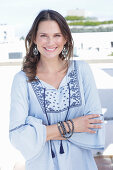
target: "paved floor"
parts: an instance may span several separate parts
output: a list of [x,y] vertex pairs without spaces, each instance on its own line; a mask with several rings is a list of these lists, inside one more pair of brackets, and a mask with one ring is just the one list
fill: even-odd
[[[17,72],[22,68],[19,66],[0,66],[0,79],[1,77],[0,86],[0,117],[1,115],[0,124],[0,132],[1,136],[0,141],[0,164],[1,170],[12,170],[12,168],[14,165],[16,161],[23,160],[23,158],[19,152],[12,147],[9,141],[8,133],[9,123],[9,114],[10,98],[10,94],[11,84],[14,76],[16,72]],[[92,71],[93,71],[96,83],[99,93],[102,105],[102,110],[106,118],[110,118],[113,117],[113,63],[105,63],[103,64],[98,63],[94,64],[90,64]],[[111,121],[106,121],[106,147],[104,153],[106,155],[112,154],[113,156],[113,137],[112,133],[113,125],[112,119]],[[7,161],[7,165],[6,163]]]
[[94,158],[96,159],[95,160],[98,167],[98,170],[113,170],[113,156],[98,156]]

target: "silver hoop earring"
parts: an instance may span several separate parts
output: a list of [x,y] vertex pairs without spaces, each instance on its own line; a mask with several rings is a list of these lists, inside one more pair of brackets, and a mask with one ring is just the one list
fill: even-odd
[[33,53],[35,56],[38,55],[38,50],[36,45],[33,49]]
[[62,49],[62,54],[64,57],[65,59],[67,57],[68,51],[64,45],[63,51]]

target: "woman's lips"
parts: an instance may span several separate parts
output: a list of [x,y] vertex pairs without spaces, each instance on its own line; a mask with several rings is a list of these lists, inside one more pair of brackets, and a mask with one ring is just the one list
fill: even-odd
[[52,48],[48,48],[44,47],[45,50],[49,52],[54,52],[55,51],[57,47]]

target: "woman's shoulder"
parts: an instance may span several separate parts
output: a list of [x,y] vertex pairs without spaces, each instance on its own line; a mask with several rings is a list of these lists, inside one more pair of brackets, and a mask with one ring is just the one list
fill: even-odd
[[81,68],[88,67],[89,65],[86,61],[82,60],[77,60],[73,61],[75,62],[77,66]]
[[89,63],[85,61],[76,61],[77,65],[79,71],[77,71],[81,74],[79,75],[82,75],[83,80],[84,78],[88,80],[86,81],[92,81],[93,73]]
[[27,77],[25,73],[26,72],[23,72],[22,70],[18,72],[14,75],[14,81],[19,82],[26,82],[27,81]]
[[79,68],[81,70],[82,69],[83,70],[88,67],[89,67],[89,65],[86,61],[82,60],[71,60],[70,63],[70,67],[72,68],[75,67],[73,68],[78,70]]
[[74,69],[78,70],[78,73],[81,73],[83,75],[88,74],[92,71],[91,70],[89,63],[85,62],[87,61],[81,60],[74,60]]

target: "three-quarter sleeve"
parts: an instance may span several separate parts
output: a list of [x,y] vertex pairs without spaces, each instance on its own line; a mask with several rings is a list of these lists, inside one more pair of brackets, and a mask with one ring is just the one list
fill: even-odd
[[[89,65],[85,62],[79,61],[80,66],[78,67],[78,71],[82,78],[83,90],[85,103],[84,110],[84,115],[93,114],[100,114],[100,119],[104,121],[103,114],[102,116],[101,106],[99,98],[98,93],[95,82],[92,72]],[[70,137],[69,141],[78,146],[87,149],[104,149],[105,137],[105,132],[104,123],[102,123],[102,128],[100,129],[94,129],[96,132],[97,133],[93,134],[86,132],[77,133],[75,132],[71,138]]]
[[37,155],[38,156],[42,151],[44,147],[46,140],[46,129],[45,125],[42,124],[42,120],[29,115],[29,96],[28,83],[26,79],[25,73],[21,71],[15,75],[12,85],[11,94],[11,99],[10,114],[10,118],[9,135],[11,143],[21,152],[26,160],[28,160],[32,158]]

